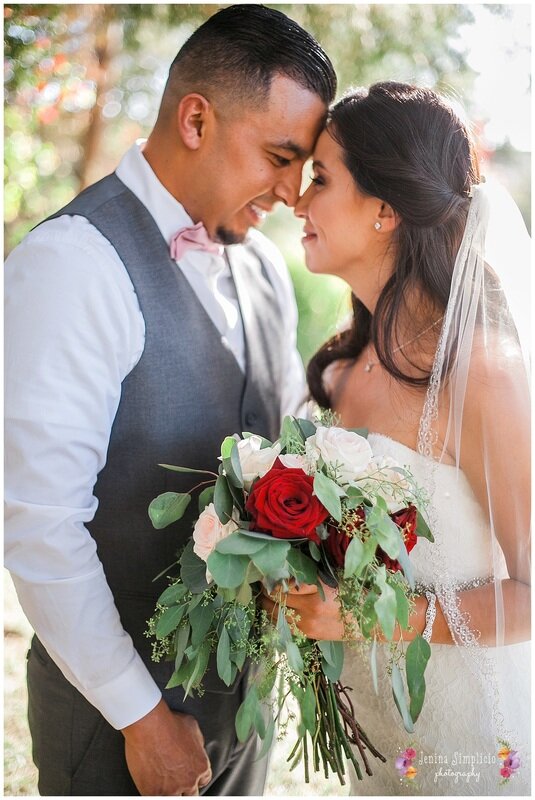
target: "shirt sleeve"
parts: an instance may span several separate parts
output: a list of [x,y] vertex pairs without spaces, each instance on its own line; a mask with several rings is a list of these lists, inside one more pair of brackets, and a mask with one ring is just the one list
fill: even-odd
[[79,217],[62,217],[37,227],[7,258],[5,278],[5,542],[6,560],[22,607],[36,633],[66,678],[118,729],[137,721],[155,707],[162,695],[121,624],[94,542],[84,524],[94,517],[98,502],[92,493],[99,472],[105,463],[111,428],[117,410],[122,381],[140,357],[144,343],[144,324],[131,282],[114,249],[88,221]]
[[307,412],[308,390],[303,363],[297,347],[297,337],[298,313],[294,289],[287,266],[281,253],[273,243],[257,230],[252,230],[249,234],[262,254],[264,262],[269,272],[269,276],[278,298],[281,310],[281,315],[284,332],[284,350],[282,354],[284,380],[281,392],[281,420],[287,415],[305,417]]

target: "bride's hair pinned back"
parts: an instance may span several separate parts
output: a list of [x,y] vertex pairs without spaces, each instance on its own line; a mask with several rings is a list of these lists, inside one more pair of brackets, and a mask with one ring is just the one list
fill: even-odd
[[[328,363],[341,358],[356,358],[369,341],[373,342],[379,360],[393,377],[410,385],[426,387],[429,380],[432,360],[427,364],[411,364],[411,370],[403,369],[394,352],[400,343],[410,337],[410,321],[414,316],[414,309],[407,305],[407,298],[419,297],[416,334],[443,314],[448,301],[455,258],[463,235],[473,185],[481,182],[473,140],[468,127],[448,102],[430,89],[394,82],[382,82],[365,89],[354,89],[332,107],[327,124],[330,135],[342,147],[344,162],[360,191],[388,203],[400,219],[394,238],[394,270],[379,296],[373,317],[361,301],[352,295],[354,318],[352,327],[330,340],[311,361],[308,374],[310,386],[315,399],[322,405],[330,404],[320,379]],[[430,333],[433,339],[430,354],[434,352],[439,326]]]

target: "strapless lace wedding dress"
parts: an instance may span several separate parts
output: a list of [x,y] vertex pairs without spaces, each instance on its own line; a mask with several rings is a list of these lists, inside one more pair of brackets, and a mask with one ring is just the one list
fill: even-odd
[[[351,795],[530,795],[530,643],[485,649],[491,664],[507,664],[508,692],[501,705],[505,729],[514,731],[519,740],[509,742],[519,752],[522,764],[506,784],[501,786],[499,747],[492,729],[488,698],[457,646],[432,644],[432,654],[426,670],[426,696],[423,708],[412,735],[405,731],[393,700],[390,682],[385,670],[389,645],[378,647],[379,695],[374,692],[367,653],[346,645],[342,684],[354,688],[352,693],[357,718],[373,743],[387,759],[385,764],[370,758],[373,777],[365,776],[360,782],[351,774]],[[482,583],[493,570],[488,555],[488,527],[467,479],[452,466],[441,464],[436,467],[434,479],[433,515],[439,529],[446,529],[452,514],[465,520],[462,532],[444,540],[442,546],[458,554],[455,578],[470,585],[479,579]],[[424,485],[430,462],[417,452],[383,435],[370,433],[369,440],[374,454],[391,456],[410,470],[419,484]],[[421,537],[411,555],[416,581],[424,585],[433,585],[433,544]],[[416,750],[414,764],[418,773],[412,781],[400,778],[395,768],[395,758],[409,746]]]

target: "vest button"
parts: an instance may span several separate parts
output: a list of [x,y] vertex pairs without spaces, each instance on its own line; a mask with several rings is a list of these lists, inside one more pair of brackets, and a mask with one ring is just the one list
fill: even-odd
[[257,421],[258,419],[258,415],[254,412],[247,412],[245,415],[245,420],[246,424],[250,426],[254,425]]

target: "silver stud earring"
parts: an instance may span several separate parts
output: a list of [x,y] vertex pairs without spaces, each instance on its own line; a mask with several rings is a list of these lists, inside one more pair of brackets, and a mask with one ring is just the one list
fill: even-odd
[[381,223],[378,220],[374,225],[375,230],[379,231],[382,227]]

